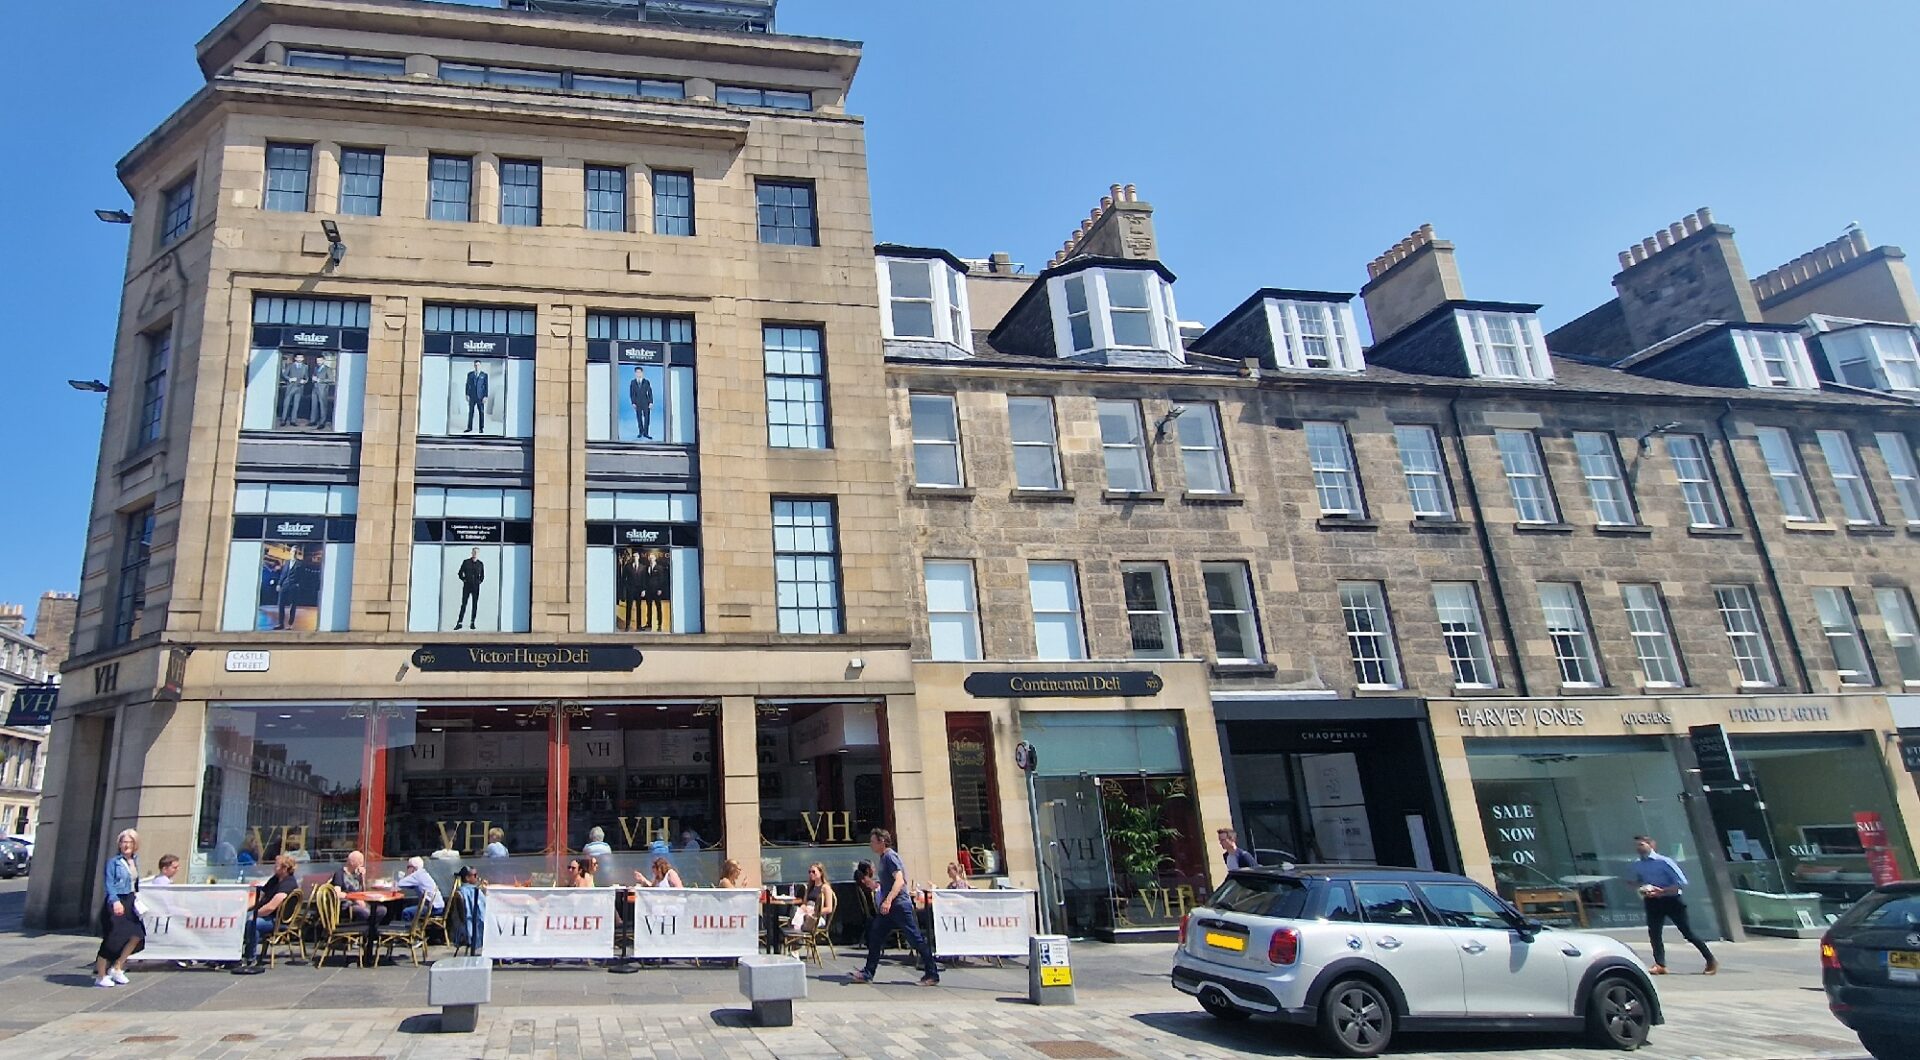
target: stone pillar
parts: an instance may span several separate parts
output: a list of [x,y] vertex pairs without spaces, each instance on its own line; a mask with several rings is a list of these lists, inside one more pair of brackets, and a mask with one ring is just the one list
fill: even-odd
[[726,856],[739,862],[743,869],[745,882],[757,886],[762,882],[760,835],[759,779],[756,743],[757,716],[755,699],[749,696],[728,696],[721,699],[719,743],[723,768],[722,788]]
[[[895,834],[896,846],[906,863],[910,877],[916,881],[931,880],[938,885],[945,883],[945,866],[952,854],[951,841],[936,849],[929,827],[925,778],[922,771],[922,736],[914,695],[890,695],[885,702],[889,783],[892,795],[891,820],[886,826]],[[952,832],[950,812],[944,825],[946,833]],[[855,835],[853,840],[858,843],[866,837]]]

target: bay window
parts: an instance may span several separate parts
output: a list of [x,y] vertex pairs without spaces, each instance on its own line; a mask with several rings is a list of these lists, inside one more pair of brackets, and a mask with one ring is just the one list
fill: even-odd
[[971,353],[972,338],[963,270],[945,257],[909,257],[885,256],[878,259],[878,273],[882,298],[884,337],[891,339],[922,339],[948,343]]
[[1732,334],[1749,386],[1760,388],[1818,389],[1818,383],[1802,336],[1790,331],[1759,331],[1733,330]]
[[1532,313],[1458,310],[1454,314],[1467,356],[1469,372],[1476,377],[1541,382],[1551,382],[1554,376],[1544,337],[1537,319]]
[[1276,367],[1304,370],[1359,371],[1364,369],[1365,363],[1358,341],[1353,312],[1348,302],[1266,299],[1265,308],[1273,341]]
[[1092,268],[1064,277],[1056,276],[1048,281],[1050,301],[1053,308],[1056,348],[1064,355],[1111,350],[1159,351],[1177,358],[1183,357],[1171,284],[1160,272],[1148,269]]

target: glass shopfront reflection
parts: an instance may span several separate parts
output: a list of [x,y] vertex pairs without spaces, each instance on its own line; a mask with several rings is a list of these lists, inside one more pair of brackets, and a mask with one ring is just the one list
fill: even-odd
[[260,875],[283,851],[310,865],[310,871],[330,871],[358,846],[368,721],[337,706],[212,706],[208,708],[200,812],[193,853],[188,862],[189,880]]
[[[1664,739],[1631,737],[1566,739],[1475,739],[1466,742],[1472,784],[1499,892],[1528,915],[1563,926],[1605,928],[1644,926],[1645,918],[1634,880],[1627,875],[1635,834],[1649,834],[1699,888],[1706,883],[1686,815],[1679,766]],[[1701,900],[1688,903],[1695,927],[1710,937],[1718,931],[1712,903]]]
[[[759,769],[763,880],[770,885],[804,884],[810,863],[822,863],[832,881],[850,880],[856,863],[873,858],[866,838],[873,828],[893,828],[881,705],[873,702],[810,703],[779,701],[757,705],[756,747]],[[923,879],[931,879],[931,866],[919,868]]]

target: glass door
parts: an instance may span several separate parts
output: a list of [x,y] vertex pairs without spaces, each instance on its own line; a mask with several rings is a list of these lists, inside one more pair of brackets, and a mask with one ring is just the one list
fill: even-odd
[[1048,908],[1053,932],[1078,937],[1112,929],[1115,921],[1113,880],[1098,779],[1084,775],[1035,777],[1033,783],[1041,862],[1042,903]]

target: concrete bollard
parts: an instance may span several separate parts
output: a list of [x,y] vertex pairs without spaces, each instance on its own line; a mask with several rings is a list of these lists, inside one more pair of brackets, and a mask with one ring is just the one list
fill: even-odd
[[1037,1005],[1072,1005],[1077,1003],[1070,960],[1070,943],[1067,937],[1058,935],[1036,935],[1029,937],[1028,969],[1029,975],[1029,1001]]

